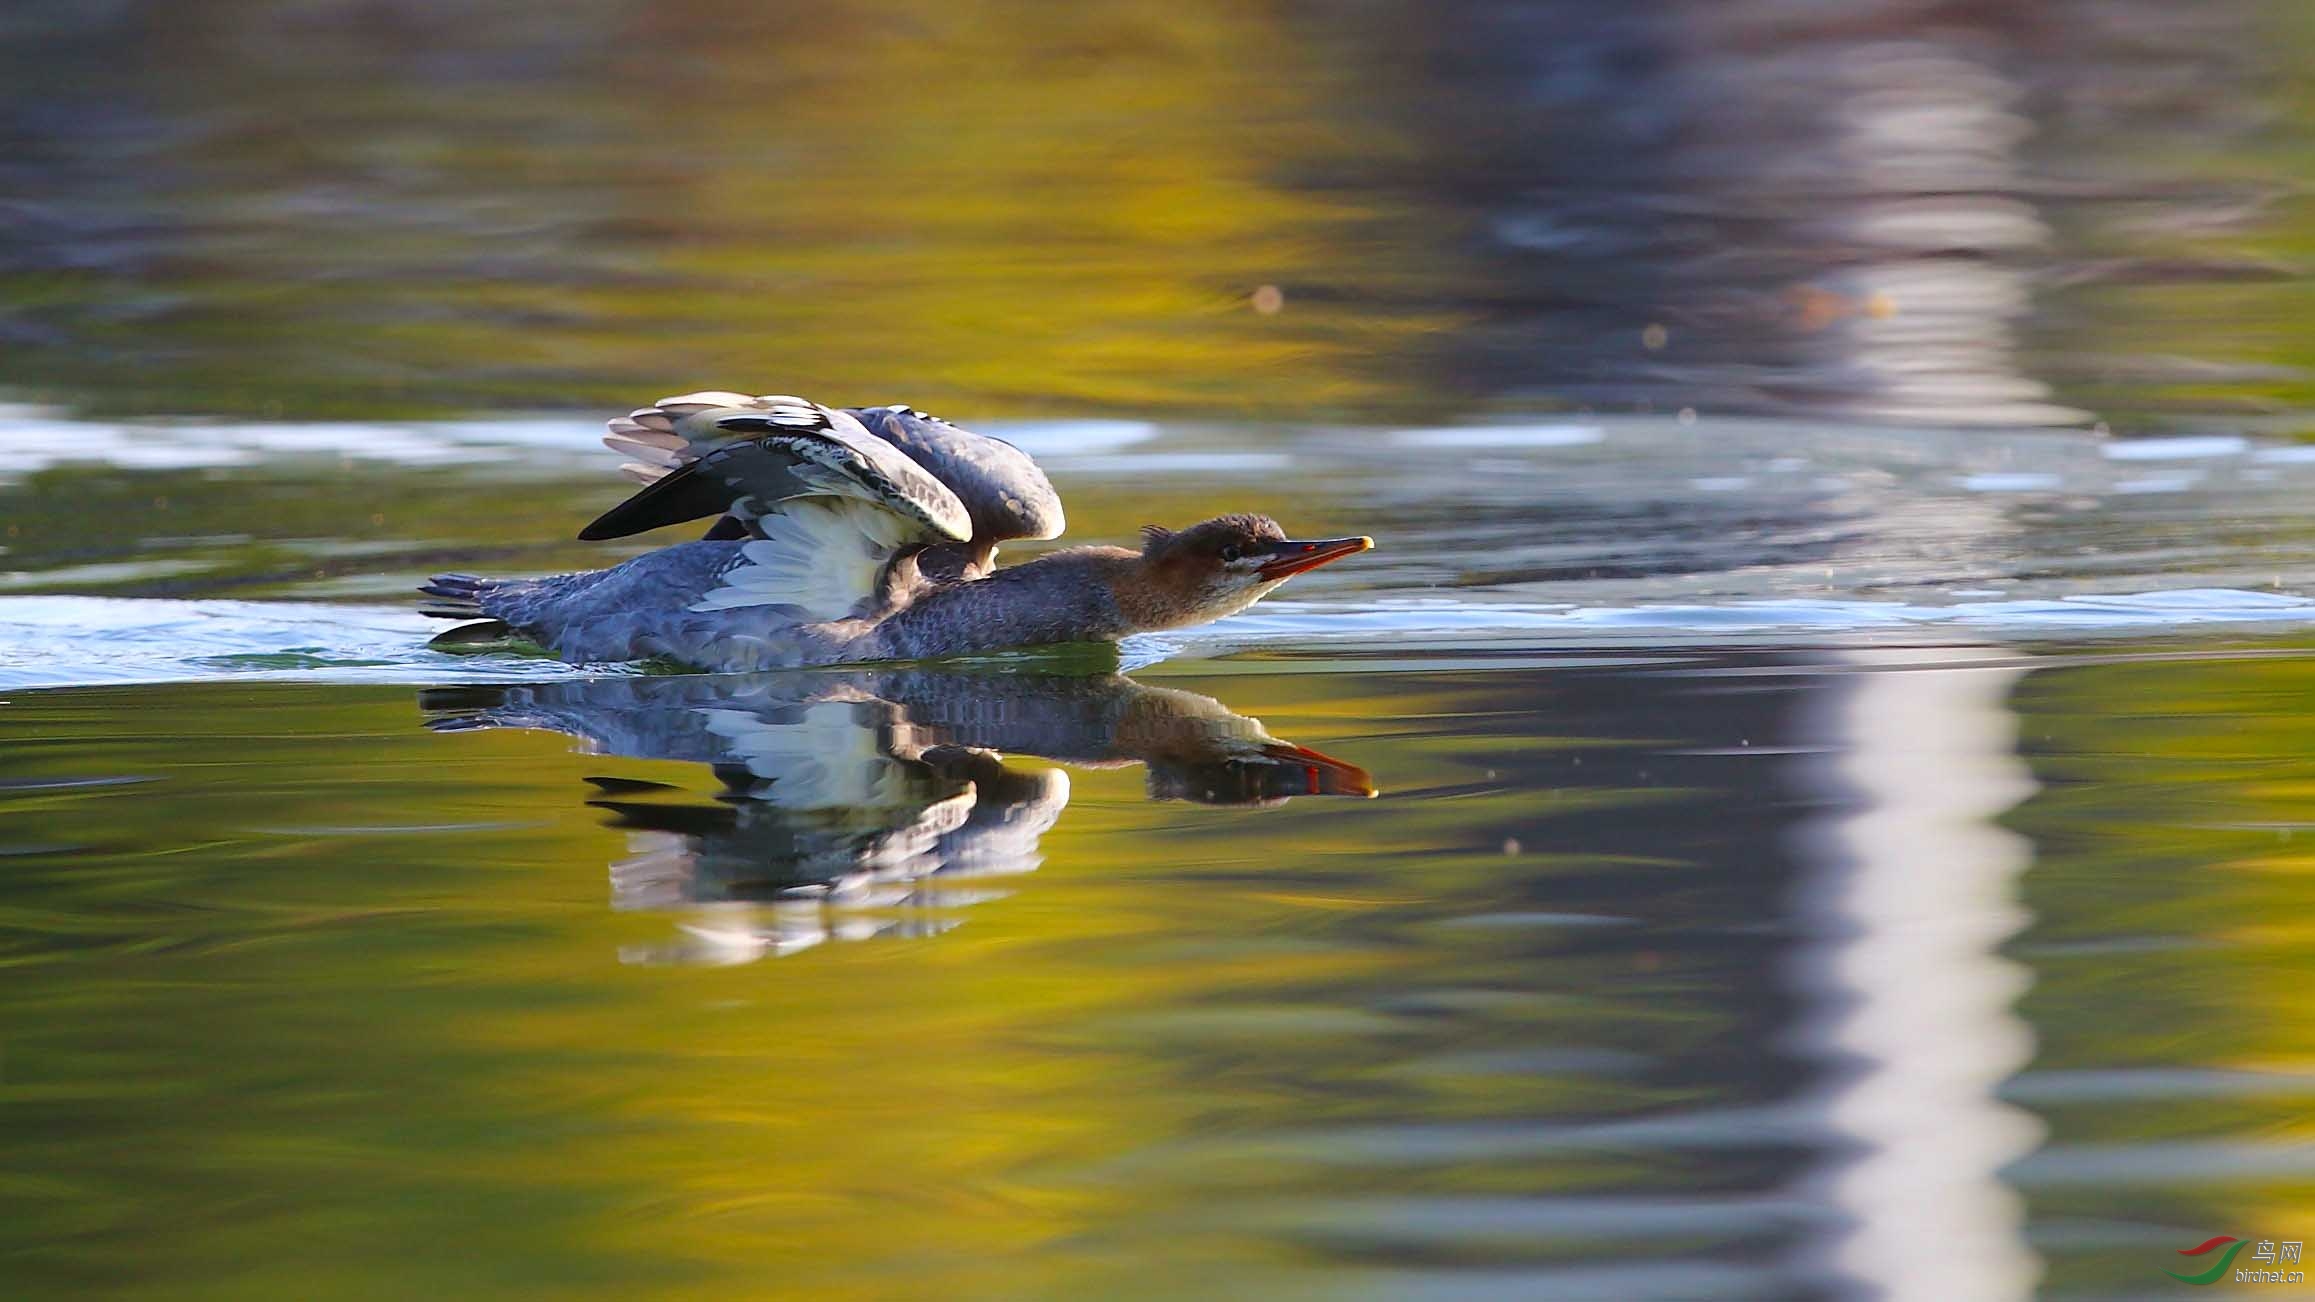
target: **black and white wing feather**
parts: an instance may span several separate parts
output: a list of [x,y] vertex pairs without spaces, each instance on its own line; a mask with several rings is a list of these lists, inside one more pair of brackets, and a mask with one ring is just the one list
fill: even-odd
[[792,397],[706,392],[668,399],[612,423],[606,444],[639,458],[622,469],[646,487],[581,531],[582,539],[615,537],[707,514],[726,514],[744,526],[750,539],[740,550],[741,558],[691,610],[771,606],[790,608],[799,618],[838,619],[854,613],[876,594],[884,567],[903,549],[965,541],[972,535],[973,520],[954,492],[892,445],[871,435],[852,416]]
[[730,514],[745,525],[789,499],[833,494],[877,500],[943,534],[969,538],[973,522],[956,495],[931,473],[872,436],[849,414],[784,395],[752,396],[710,390],[668,399],[610,422],[605,445],[638,458],[620,469],[646,487],[592,522],[578,535],[587,541],[614,538],[710,515]]

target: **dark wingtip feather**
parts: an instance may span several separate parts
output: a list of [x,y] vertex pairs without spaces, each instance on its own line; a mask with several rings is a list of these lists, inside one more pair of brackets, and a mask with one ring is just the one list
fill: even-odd
[[723,513],[731,506],[732,490],[711,477],[694,474],[694,466],[684,466],[645,487],[586,526],[577,536],[580,540],[595,541],[613,539]]

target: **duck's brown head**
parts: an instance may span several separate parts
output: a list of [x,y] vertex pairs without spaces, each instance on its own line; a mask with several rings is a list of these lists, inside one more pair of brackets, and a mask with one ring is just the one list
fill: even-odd
[[1148,525],[1143,531],[1144,544],[1130,591],[1118,593],[1137,626],[1150,630],[1180,627],[1214,620],[1246,608],[1289,577],[1373,547],[1372,539],[1364,536],[1315,540],[1290,540],[1276,522],[1262,515],[1231,513],[1176,531]]

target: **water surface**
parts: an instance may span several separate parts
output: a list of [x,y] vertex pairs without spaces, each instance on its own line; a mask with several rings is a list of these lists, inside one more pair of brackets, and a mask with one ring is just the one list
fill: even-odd
[[2288,638],[2208,653],[1950,651],[1548,654],[1439,669],[1334,656],[1164,666],[1135,685],[934,674],[906,686],[636,678],[455,689],[284,683],[85,688],[15,695],[0,716],[6,813],[10,1275],[31,1291],[218,1295],[467,1291],[616,1296],[772,1289],[816,1294],[1791,1297],[1931,1280],[1945,1297],[2141,1292],[2171,1250],[2232,1227],[2288,1238],[2311,1171],[2293,1130],[2312,1076],[2290,1011],[2305,710],[2315,659]]
[[27,1295],[679,1296],[771,1291],[819,1296],[2098,1297],[2152,1293],[2178,1249],[2217,1234],[2291,1239],[2315,1171],[2295,1129],[2314,1075],[2292,1011],[2315,606],[2304,456],[2258,439],[2140,442],[1732,422],[1615,420],[1330,429],[1062,423],[1008,428],[1046,460],[1087,538],[1276,495],[1227,457],[1260,445],[1299,485],[1277,509],[1298,527],[1372,530],[1382,546],[1211,629],[1132,641],[1117,657],[1035,656],[913,669],[699,677],[432,651],[397,594],[431,566],[539,570],[600,555],[561,538],[610,487],[578,421],[393,426],[393,439],[161,421],[120,442],[76,425],[82,451],[0,489],[22,512],[0,615],[0,940],[10,971],[0,1129],[9,1278]]

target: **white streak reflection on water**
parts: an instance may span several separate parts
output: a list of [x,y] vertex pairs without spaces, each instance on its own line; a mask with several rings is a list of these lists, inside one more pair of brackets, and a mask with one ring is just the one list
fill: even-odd
[[[1894,671],[1850,674],[1819,706],[1829,754],[1798,771],[1807,792],[1846,791],[1855,802],[1802,832],[1807,870],[1795,883],[1793,906],[1815,938],[1792,957],[1794,989],[1815,1014],[1795,1033],[1800,1045],[1827,1065],[1826,1079],[1808,1104],[1845,1143],[1830,1146],[1809,1180],[1849,1215],[1835,1233],[1809,1240],[1804,1252],[1821,1271],[1851,1282],[1843,1291],[1894,1299],[2021,1299],[2031,1295],[2040,1266],[2024,1240],[2025,1206],[1998,1176],[2003,1167],[2033,1151],[2045,1130],[2031,1115],[1997,1097],[2000,1084],[2033,1060],[2033,1034],[2011,1009],[2032,975],[1997,949],[2026,925],[2016,885],[2034,857],[2029,842],[1994,821],[2034,792],[2032,777],[2015,755],[2016,726],[2004,702],[2025,669],[1975,648],[1957,648],[1932,656],[1912,651]],[[1890,659],[1852,653],[1846,659],[1868,670]]]

